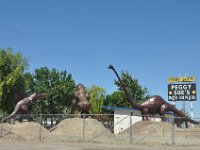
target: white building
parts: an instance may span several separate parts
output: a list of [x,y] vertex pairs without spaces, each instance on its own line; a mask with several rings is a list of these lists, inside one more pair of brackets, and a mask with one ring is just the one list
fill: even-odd
[[[115,107],[107,106],[103,106],[104,109],[114,110],[114,134],[119,134],[131,126],[129,125],[132,124],[132,125],[136,123],[137,122],[142,121],[141,112],[139,110],[132,108],[127,108]],[[153,118],[150,117],[149,120],[154,121],[161,121],[161,119],[159,117]]]

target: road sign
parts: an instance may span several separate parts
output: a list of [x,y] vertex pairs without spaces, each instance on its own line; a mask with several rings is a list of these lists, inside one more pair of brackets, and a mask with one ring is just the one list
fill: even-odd
[[195,82],[195,80],[196,80],[194,76],[189,76],[187,77],[169,77],[168,80],[169,83],[176,82]]
[[189,83],[185,84],[168,84],[168,100],[171,101],[195,101],[196,99],[196,84],[194,83]]

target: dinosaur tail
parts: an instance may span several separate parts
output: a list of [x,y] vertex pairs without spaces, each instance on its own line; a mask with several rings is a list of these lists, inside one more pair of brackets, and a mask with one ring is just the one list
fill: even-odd
[[17,112],[15,111],[13,111],[10,115],[4,118],[3,118],[2,122],[6,122],[9,118],[10,119],[15,115],[16,115]]
[[184,120],[189,122],[193,124],[200,124],[200,122],[194,120],[187,116],[186,117],[186,113],[185,115],[184,113],[180,111],[176,108],[173,106],[169,104],[168,103],[169,107],[169,111],[171,111],[177,115],[179,117],[183,117]]

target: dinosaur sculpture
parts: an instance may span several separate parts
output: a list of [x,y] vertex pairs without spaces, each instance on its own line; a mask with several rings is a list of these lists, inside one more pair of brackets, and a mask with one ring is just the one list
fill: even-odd
[[126,88],[118,74],[112,65],[109,65],[109,69],[113,70],[119,81],[128,99],[128,101],[131,105],[132,107],[141,111],[143,121],[145,117],[148,121],[148,116],[151,115],[159,114],[161,118],[162,121],[166,120],[165,119],[165,112],[171,111],[179,117],[183,117],[182,120],[183,121],[187,121],[194,124],[199,124],[200,122],[195,121],[188,117],[182,112],[180,111],[172,105],[166,102],[162,97],[157,95],[153,96],[143,103],[141,104],[136,103],[134,99],[132,99],[130,95],[126,89]]
[[[175,115],[174,122],[177,126],[178,128],[179,126],[181,129],[181,124],[185,123],[185,127],[188,128],[188,121],[184,118],[180,117],[177,117],[177,115]],[[184,114],[186,115],[184,116],[188,116],[186,118],[191,118],[187,112],[186,113],[184,109],[179,110]]]
[[78,117],[81,117],[81,114],[89,114],[89,110],[91,109],[91,104],[89,100],[90,96],[88,92],[86,90],[83,84],[79,83],[76,87],[76,91],[74,95],[74,97],[72,101],[71,106],[70,106],[67,114],[71,114],[74,110],[76,107],[78,111]]
[[33,94],[27,97],[26,97],[19,101],[17,103],[15,106],[14,110],[10,115],[5,118],[3,118],[2,122],[4,122],[8,120],[9,119],[10,119],[15,115],[20,112],[22,114],[26,114],[28,113],[28,109],[31,104],[33,101],[41,99],[45,97],[47,95],[44,93],[33,93]]

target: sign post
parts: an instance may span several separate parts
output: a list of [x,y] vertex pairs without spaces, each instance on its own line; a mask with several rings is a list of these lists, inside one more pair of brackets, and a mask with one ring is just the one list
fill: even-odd
[[193,101],[190,102],[190,107],[191,117],[193,120]]

